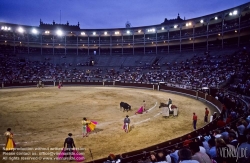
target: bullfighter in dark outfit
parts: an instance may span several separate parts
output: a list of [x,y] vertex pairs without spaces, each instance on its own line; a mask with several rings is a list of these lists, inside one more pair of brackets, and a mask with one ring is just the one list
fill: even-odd
[[66,150],[65,149],[66,154],[64,155],[68,158],[66,159],[72,160],[73,158],[73,148],[75,148],[75,146],[73,138],[71,137],[72,135],[72,133],[69,133],[68,136],[70,136],[66,138],[64,143],[64,147]]

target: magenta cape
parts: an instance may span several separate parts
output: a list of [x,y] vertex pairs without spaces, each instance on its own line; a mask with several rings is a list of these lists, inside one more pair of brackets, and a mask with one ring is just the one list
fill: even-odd
[[139,111],[138,109],[136,113],[141,114],[143,113],[143,107],[144,106],[140,107]]
[[65,152],[64,151],[64,147],[60,153],[57,158],[59,159],[57,160],[59,160],[63,159]]
[[[87,127],[87,132],[91,132],[92,131],[90,127],[89,126],[88,124]],[[94,121],[91,121],[91,123],[93,123],[95,125],[98,123]]]

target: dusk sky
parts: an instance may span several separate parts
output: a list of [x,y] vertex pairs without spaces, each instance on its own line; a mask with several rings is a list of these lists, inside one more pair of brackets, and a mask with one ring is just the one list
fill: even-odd
[[55,23],[60,23],[60,9],[61,11],[61,23],[64,24],[68,21],[70,25],[76,25],[79,21],[81,29],[119,28],[125,27],[125,23],[129,21],[133,27],[152,25],[159,24],[163,22],[165,18],[171,19],[176,18],[178,13],[180,14],[181,18],[185,18],[188,19],[202,16],[224,10],[249,2],[249,0],[0,0],[0,22],[35,26],[39,26],[40,18],[45,23],[52,23],[54,19]]

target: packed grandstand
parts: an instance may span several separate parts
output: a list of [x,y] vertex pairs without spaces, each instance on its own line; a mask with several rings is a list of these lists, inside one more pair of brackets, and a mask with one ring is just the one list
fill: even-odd
[[[183,159],[195,159],[201,162],[206,162],[203,158],[210,157],[210,161],[225,162],[235,162],[246,163],[250,162],[250,114],[249,110],[250,94],[250,45],[250,2],[238,7],[188,20],[181,19],[179,15],[176,19],[166,20],[162,23],[154,26],[112,29],[80,29],[80,25],[72,26],[68,24],[46,24],[41,21],[39,27],[16,24],[10,24],[6,22],[0,22],[0,80],[3,88],[7,86],[17,86],[24,83],[43,81],[51,81],[67,83],[75,81],[79,83],[94,81],[101,82],[105,81],[116,82],[143,83],[162,84],[166,86],[198,91],[202,91],[204,87],[217,89],[216,93],[211,93],[221,104],[219,116],[205,127],[210,130],[200,129],[176,139],[138,151],[134,151],[118,156],[111,154],[106,158],[94,161],[98,162],[170,162],[175,163]],[[236,150],[243,148],[247,149],[245,157],[223,157],[218,151],[224,147]],[[189,147],[190,154],[184,150]]]

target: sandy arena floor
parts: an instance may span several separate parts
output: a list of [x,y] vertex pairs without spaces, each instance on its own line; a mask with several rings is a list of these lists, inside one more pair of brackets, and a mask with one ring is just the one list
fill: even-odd
[[[48,148],[62,148],[65,139],[69,132],[73,133],[73,137],[75,141],[76,147],[81,148],[80,152],[85,154],[86,161],[91,161],[89,149],[91,149],[94,159],[106,157],[111,153],[118,154],[139,149],[171,139],[192,131],[192,113],[196,112],[198,116],[198,129],[204,125],[203,120],[204,108],[209,107],[211,111],[215,109],[207,104],[189,97],[169,93],[150,90],[110,87],[64,87],[60,89],[53,87],[45,88],[28,88],[6,89],[0,90],[0,130],[2,134],[0,137],[1,150],[0,158],[2,162],[13,162],[11,160],[20,159],[14,162],[29,162],[27,161],[22,161],[16,150],[15,155],[6,156],[3,152],[2,147],[4,147],[6,140],[3,134],[9,126],[14,134],[14,139],[17,143],[17,147],[30,148],[34,149],[39,147]],[[178,106],[179,110],[179,116],[174,118],[173,117],[165,119],[160,115],[161,109],[158,108],[160,102],[166,102],[168,98],[172,99],[174,105]],[[93,120],[98,122],[97,129],[86,138],[82,138],[82,128],[81,121],[83,117]],[[126,115],[130,115],[131,123],[134,127],[131,132],[127,134],[122,130],[123,120]],[[140,115],[134,115],[135,111],[141,106],[144,99],[147,104],[147,108],[151,110],[147,113]],[[132,107],[132,111],[128,112],[120,111],[119,104],[122,101],[129,103]],[[36,151],[34,156],[29,155],[24,157],[56,158],[47,154],[38,156],[39,152],[48,152],[48,149],[41,149]],[[40,162],[49,162],[47,161],[28,161],[33,163]],[[66,162],[64,161],[48,161],[51,162]],[[28,149],[23,152],[31,152]],[[49,152],[60,152],[58,150]],[[85,147],[85,151],[81,150]],[[3,160],[8,158],[8,161]]]

